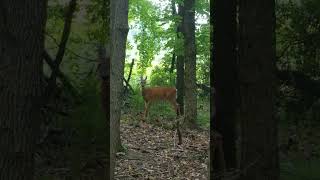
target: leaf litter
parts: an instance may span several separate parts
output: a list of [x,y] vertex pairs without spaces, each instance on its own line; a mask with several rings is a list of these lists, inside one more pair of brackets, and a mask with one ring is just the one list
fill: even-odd
[[138,125],[133,123],[121,122],[121,139],[124,152],[117,153],[115,175],[116,180],[146,179],[153,180],[163,179],[186,180],[206,180],[208,176],[208,172],[209,134],[209,130],[182,130],[182,144],[178,146],[178,138],[175,130],[145,123]]

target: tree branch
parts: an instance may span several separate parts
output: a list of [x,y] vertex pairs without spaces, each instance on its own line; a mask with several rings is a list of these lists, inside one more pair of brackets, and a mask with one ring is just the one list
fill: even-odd
[[298,90],[302,93],[303,101],[303,105],[304,109],[310,109],[316,101],[317,102],[320,98],[320,82],[319,80],[315,80],[311,77],[303,73],[298,71],[279,70],[275,73],[277,73],[277,77],[287,85],[293,87],[297,90]]
[[130,90],[131,92],[135,92],[134,91],[132,87],[129,83],[124,77],[123,80],[125,82],[126,86],[126,88],[124,92],[125,93],[126,93],[126,89],[131,89]]
[[75,97],[79,97],[80,96],[79,93],[75,87],[73,87],[73,86],[69,81],[67,77],[61,72],[59,68],[55,66],[54,61],[50,55],[49,55],[47,51],[44,51],[43,54],[44,59],[51,69],[51,71],[55,71],[57,75],[57,76],[65,86],[65,87],[69,89]]
[[130,67],[129,75],[128,76],[127,81],[129,84],[131,76],[133,67],[134,65],[135,59],[132,59],[132,61]]
[[207,93],[210,93],[211,89],[210,87],[204,84],[197,84],[199,83],[196,84],[197,88],[198,88],[202,90]]
[[[52,69],[51,76],[50,76],[45,94],[49,97],[51,93],[50,93],[56,86],[56,79],[60,71],[60,78],[63,82],[67,83],[65,85],[70,87],[70,83],[65,79],[62,78],[65,76],[61,76],[62,72],[58,69],[62,61],[63,57],[65,53],[66,45],[69,38],[70,33],[71,29],[71,26],[73,15],[76,9],[77,1],[78,0],[71,0],[69,4],[69,6],[65,16],[65,20],[63,32],[56,57],[54,61],[53,60],[46,51],[45,53],[44,51],[44,57],[46,61],[51,68]],[[74,88],[69,89],[73,91],[74,91]]]
[[[97,60],[87,57],[82,56],[78,54],[69,48],[66,47],[65,50],[70,53],[77,57],[87,61],[90,62],[97,62]],[[56,38],[55,38],[51,35],[47,33],[46,32],[46,36],[47,36],[52,39],[57,46],[58,47],[59,47],[59,43],[58,43]]]
[[71,0],[69,4],[69,7],[67,13],[66,11],[64,27],[62,35],[61,40],[58,51],[56,55],[55,62],[56,66],[58,66],[61,64],[63,57],[65,53],[66,45],[70,35],[72,21],[73,15],[76,9],[77,1],[78,0]]

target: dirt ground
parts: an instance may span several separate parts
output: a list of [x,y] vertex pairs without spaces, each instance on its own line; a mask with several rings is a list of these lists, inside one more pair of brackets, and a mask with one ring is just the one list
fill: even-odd
[[209,131],[182,131],[183,142],[181,146],[177,144],[178,138],[174,130],[152,125],[147,123],[137,125],[126,123],[121,123],[121,138],[125,151],[117,154],[116,171],[115,177],[119,180],[144,179],[170,179],[185,180],[189,179],[196,180],[206,180],[208,173]]

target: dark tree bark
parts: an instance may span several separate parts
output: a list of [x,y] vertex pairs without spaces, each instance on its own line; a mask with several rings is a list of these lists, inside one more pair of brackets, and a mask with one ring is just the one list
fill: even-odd
[[197,127],[197,122],[196,124],[197,116],[197,103],[196,80],[196,55],[195,32],[195,9],[194,11],[195,4],[195,0],[184,0],[184,10],[183,23],[184,45],[185,71],[184,75],[186,84],[184,84],[185,90],[185,121],[188,127],[194,128]]
[[[171,75],[173,72],[175,67],[176,59],[176,55],[175,50],[176,52],[176,47],[174,47],[171,60],[170,74],[170,78],[171,78]],[[176,9],[176,5],[175,0],[171,0],[171,8],[173,19],[177,14]],[[177,27],[176,30],[177,32]],[[171,79],[169,79],[171,80],[173,79]]]
[[176,62],[176,55],[174,52],[172,55],[171,61],[170,74],[172,74],[174,70]]
[[34,179],[34,159],[36,143],[40,130],[40,109],[42,105],[41,98],[43,95],[43,87],[42,74],[43,60],[42,55],[44,48],[44,34],[47,15],[47,1],[37,0],[21,1],[1,0],[0,5],[0,98],[0,180],[29,180]]
[[214,148],[215,148],[214,139],[215,141],[214,131],[214,127],[213,123],[215,119],[215,107],[214,102],[213,104],[215,98],[213,97],[215,96],[214,91],[214,83],[213,78],[214,80],[213,62],[214,58],[213,51],[213,39],[214,41],[213,34],[214,20],[213,16],[214,12],[214,3],[210,3],[210,89],[211,87],[210,94],[210,140],[209,147],[210,145],[209,162],[209,177],[211,177],[207,179],[215,180],[216,179],[211,176],[215,174],[214,161],[215,159],[213,154],[215,153]]
[[[177,102],[179,105],[180,110],[180,114],[183,115],[184,113],[184,72],[184,57],[182,52],[180,52],[177,54],[176,65],[176,80],[177,98]],[[184,38],[182,37],[183,31],[183,19],[184,9],[182,5],[180,3],[178,6],[178,14],[182,19],[177,28],[177,38]]]
[[276,57],[275,52],[275,2],[268,0],[242,0],[239,5],[240,40],[239,45],[239,71],[240,93],[241,98],[239,118],[241,125],[241,150],[240,165],[241,169],[246,170],[241,177],[242,180],[275,180],[279,179],[278,153],[277,128],[277,122],[274,116],[275,98],[275,61]]
[[236,39],[236,1],[232,0],[226,0],[222,1],[214,1],[214,18],[213,49],[214,53],[213,54],[214,58],[213,65],[214,69],[213,72],[215,92],[215,96],[214,103],[216,110],[215,118],[213,122],[214,129],[218,131],[222,135],[223,139],[224,158],[225,160],[227,169],[232,169],[236,168],[236,136],[235,132],[237,100],[236,96],[237,84],[237,70]]
[[[110,58],[110,47],[109,43],[105,48],[101,43],[98,47],[99,68],[99,73],[101,80],[100,88],[101,92],[101,101],[103,110],[106,116],[106,123],[107,127],[106,128],[107,137],[107,142],[106,142],[108,146],[109,147],[110,141],[110,122],[109,124],[110,114],[109,112],[110,108]],[[106,156],[107,162],[107,166],[106,173],[107,177],[110,177],[110,149],[111,148],[107,148],[107,153],[106,151],[107,157]]]
[[226,167],[225,157],[223,147],[223,142],[222,137],[220,134],[210,132],[215,135],[213,135],[212,143],[214,143],[212,156],[213,156],[212,162],[213,176],[211,179],[215,180],[219,180],[223,179],[224,175],[225,175]]
[[[99,73],[101,80],[100,88],[102,108],[105,113],[106,127],[106,132],[107,136],[106,143],[107,147],[106,158],[106,179],[108,179],[112,180],[114,175],[113,176],[114,170],[114,163],[111,163],[112,158],[111,157],[111,130],[110,115],[111,117],[110,108],[110,83],[111,61],[111,25],[110,18],[111,14],[110,7],[110,0],[106,0],[104,4],[104,8],[106,12],[106,17],[103,18],[106,22],[106,31],[107,33],[106,38],[108,39],[102,39],[98,45],[98,51],[99,65],[98,67]],[[107,41],[105,46],[103,42]]]
[[128,0],[111,0],[110,8],[111,14],[111,61],[110,68],[111,66],[110,81],[110,129],[111,140],[110,147],[110,153],[111,175],[111,179],[113,179],[114,170],[115,164],[115,153],[121,148],[120,133],[120,124],[121,110],[123,90],[123,86],[124,66],[125,62],[126,42],[128,31]]
[[180,110],[180,114],[183,115],[184,113],[184,97],[185,93],[184,88],[184,60],[183,56],[177,56],[177,76],[176,80],[177,98],[177,102],[179,105]]

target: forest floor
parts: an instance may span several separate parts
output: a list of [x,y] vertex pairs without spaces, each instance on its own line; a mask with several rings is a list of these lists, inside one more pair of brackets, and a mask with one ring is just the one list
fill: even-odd
[[[171,129],[174,124],[174,120],[166,117],[149,120],[143,124],[138,123],[140,119],[131,115],[123,116],[121,124],[121,138],[124,151],[117,154],[116,178],[119,180],[142,179],[170,179],[185,180],[183,179],[202,180],[207,179],[208,167],[209,134],[208,130],[202,129],[203,130],[182,131],[182,145],[178,145],[178,138],[175,130]],[[58,128],[51,131],[44,142],[38,145],[36,156],[36,180],[96,180],[105,179],[106,159],[106,148],[103,136],[101,141],[85,141],[85,138],[70,134],[69,128],[65,129]],[[279,136],[280,150],[280,164],[281,180],[320,180],[320,173],[319,169],[320,165],[320,128],[319,124],[313,124],[305,127],[301,125],[294,128],[287,124],[280,126]],[[98,134],[99,137],[103,135]]]
[[[142,124],[125,122],[121,122],[121,138],[123,146],[125,150],[117,154],[116,171],[115,177],[119,180],[142,179],[177,179],[181,180],[194,179],[203,180],[207,179],[208,171],[209,134],[209,131],[201,130],[194,130],[182,131],[182,145],[178,145],[178,138],[176,134],[176,131],[166,127],[147,122]],[[173,124],[173,121],[167,123]]]
[[320,173],[319,169],[320,165],[320,124],[317,122],[311,122],[305,124],[301,121],[299,125],[295,125],[286,122],[282,122],[279,127],[280,131],[279,130],[280,158],[280,180],[320,180]]
[[50,131],[44,142],[38,145],[37,150],[35,157],[36,163],[35,179],[38,180],[105,180],[106,174],[106,163],[107,165],[106,156],[107,147],[105,142],[98,142],[93,140],[89,142],[84,139],[79,138],[78,136],[71,133],[70,129],[57,128]]

